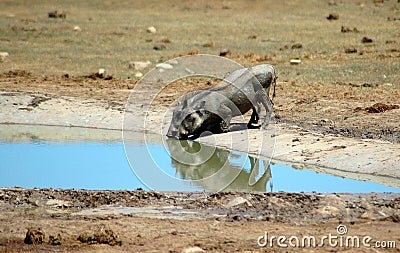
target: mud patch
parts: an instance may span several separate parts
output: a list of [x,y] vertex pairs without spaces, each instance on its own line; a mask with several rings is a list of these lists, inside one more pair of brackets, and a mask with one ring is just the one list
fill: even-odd
[[41,97],[35,96],[28,105],[28,106],[32,107],[36,107],[40,105],[39,104],[46,101],[52,99],[48,97]]
[[109,229],[101,229],[93,234],[91,234],[86,232],[79,235],[77,239],[79,241],[82,243],[93,244],[107,244],[111,246],[121,246],[122,242],[119,238],[117,234],[115,234],[113,230]]
[[380,113],[391,110],[395,109],[399,109],[400,108],[399,105],[389,104],[377,103],[369,107],[364,108],[366,109],[364,110],[369,113]]
[[35,228],[31,228],[27,230],[26,236],[24,242],[26,244],[41,244],[44,242],[45,238],[45,233],[41,228],[33,229]]
[[96,72],[82,77],[85,78],[89,78],[94,80],[99,79],[109,80],[113,79],[113,76],[111,75],[107,75],[103,73]]
[[30,72],[23,70],[11,70],[13,71],[4,72],[6,73],[1,73],[0,76],[1,78],[5,78],[22,77],[32,77],[32,74]]
[[[345,224],[349,230],[349,235],[367,235],[377,239],[397,239],[400,232],[399,223],[400,194],[309,194],[271,193],[267,194],[249,193],[209,193],[203,192],[181,193],[171,192],[157,193],[163,197],[154,199],[142,191],[102,191],[101,198],[98,191],[42,189],[1,188],[0,196],[0,252],[51,252],[55,251],[66,252],[178,252],[193,246],[200,247],[208,252],[240,252],[246,251],[260,252],[256,239],[266,231],[275,235],[288,234],[298,235],[300,230],[305,235],[323,236],[335,232],[338,224]],[[63,208],[50,207],[44,204],[50,199],[67,201],[75,198],[78,195],[92,196],[94,202],[90,205],[105,208],[102,198],[113,199],[113,206],[107,205],[107,212],[95,212],[91,214],[73,215],[87,210],[86,198],[77,201],[73,207]],[[46,236],[42,244],[28,245],[23,243],[27,225],[35,229],[40,228],[48,234],[61,236]],[[171,209],[176,215],[188,209],[197,213],[177,219],[171,216]],[[153,210],[157,212],[157,217],[147,215]],[[39,206],[33,205],[31,199],[38,200]],[[127,210],[136,212],[125,212],[127,206],[137,206]],[[325,247],[322,251],[334,251]],[[115,212],[109,212],[113,207]],[[30,196],[30,201],[25,196]]]

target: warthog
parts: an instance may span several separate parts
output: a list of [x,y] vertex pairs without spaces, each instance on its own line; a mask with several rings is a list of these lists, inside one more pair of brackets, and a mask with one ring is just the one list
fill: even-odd
[[[266,116],[260,128],[264,128],[268,125],[273,109],[273,103],[269,97],[270,87],[272,83],[276,84],[276,74],[275,69],[272,65],[266,64],[262,64],[253,67],[240,69],[228,74],[221,83],[212,89],[202,90],[187,94],[178,100],[174,110],[171,123],[166,136],[180,139],[197,138],[204,132],[219,133],[228,132],[232,117],[243,115],[251,109],[253,110],[250,120],[247,125],[250,127],[258,122],[261,109],[261,105],[265,108]],[[275,85],[274,92],[273,96],[275,96]]]

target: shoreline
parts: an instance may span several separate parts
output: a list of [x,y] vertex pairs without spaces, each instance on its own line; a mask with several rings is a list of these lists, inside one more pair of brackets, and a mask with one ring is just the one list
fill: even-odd
[[[372,181],[394,187],[400,187],[400,172],[397,167],[400,162],[400,144],[372,139],[359,139],[311,132],[301,128],[283,123],[275,123],[274,138],[276,143],[274,149],[262,149],[263,136],[258,129],[240,130],[227,133],[202,137],[197,140],[202,143],[260,156],[268,159],[273,151],[273,156],[271,161],[339,176],[360,180]],[[35,107],[22,107],[35,97],[48,95],[39,94],[0,92],[2,117],[0,117],[0,140],[9,141],[28,141],[34,139],[57,141],[122,141],[123,135],[122,131],[124,116],[123,109],[110,107],[107,101],[92,99],[83,99],[68,97],[58,97],[43,101]],[[163,112],[167,107],[158,106],[150,109],[147,120],[146,129],[140,128],[132,129],[140,135],[144,133],[156,133],[160,131],[159,123],[164,121],[164,130],[169,123],[168,116],[163,120]],[[31,122],[37,123],[33,129]],[[236,138],[232,145],[232,135]],[[138,141],[143,138],[138,136]],[[235,137],[239,135],[241,139]]]

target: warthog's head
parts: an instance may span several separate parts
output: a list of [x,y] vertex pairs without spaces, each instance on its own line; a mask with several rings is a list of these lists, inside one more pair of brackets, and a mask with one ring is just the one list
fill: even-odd
[[197,138],[202,131],[202,127],[206,119],[210,114],[203,108],[205,101],[197,103],[193,106],[188,105],[187,99],[184,99],[183,102],[178,102],[175,108],[179,108],[182,110],[174,110],[170,126],[166,136],[180,139]]

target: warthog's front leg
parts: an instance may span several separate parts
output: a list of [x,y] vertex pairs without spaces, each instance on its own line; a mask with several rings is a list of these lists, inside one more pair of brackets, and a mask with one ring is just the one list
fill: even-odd
[[255,107],[252,108],[252,112],[251,117],[247,125],[247,128],[251,129],[252,128],[258,128],[258,126],[254,126],[253,124],[258,124],[259,119],[259,115],[258,113],[260,110],[260,106],[257,102],[257,108]]
[[219,115],[222,119],[222,121],[220,123],[220,131],[223,133],[229,132],[230,130],[230,123],[233,116],[232,115],[232,110],[227,106],[223,104],[221,104],[221,106],[219,109]]
[[[262,90],[258,90],[256,94],[257,96],[257,103],[261,103],[265,109],[266,111],[266,115],[261,126],[261,129],[265,129],[270,121],[273,110],[273,106],[272,102],[269,97],[267,91],[266,92],[263,88]],[[261,106],[258,106],[258,115],[260,115],[261,110]]]

